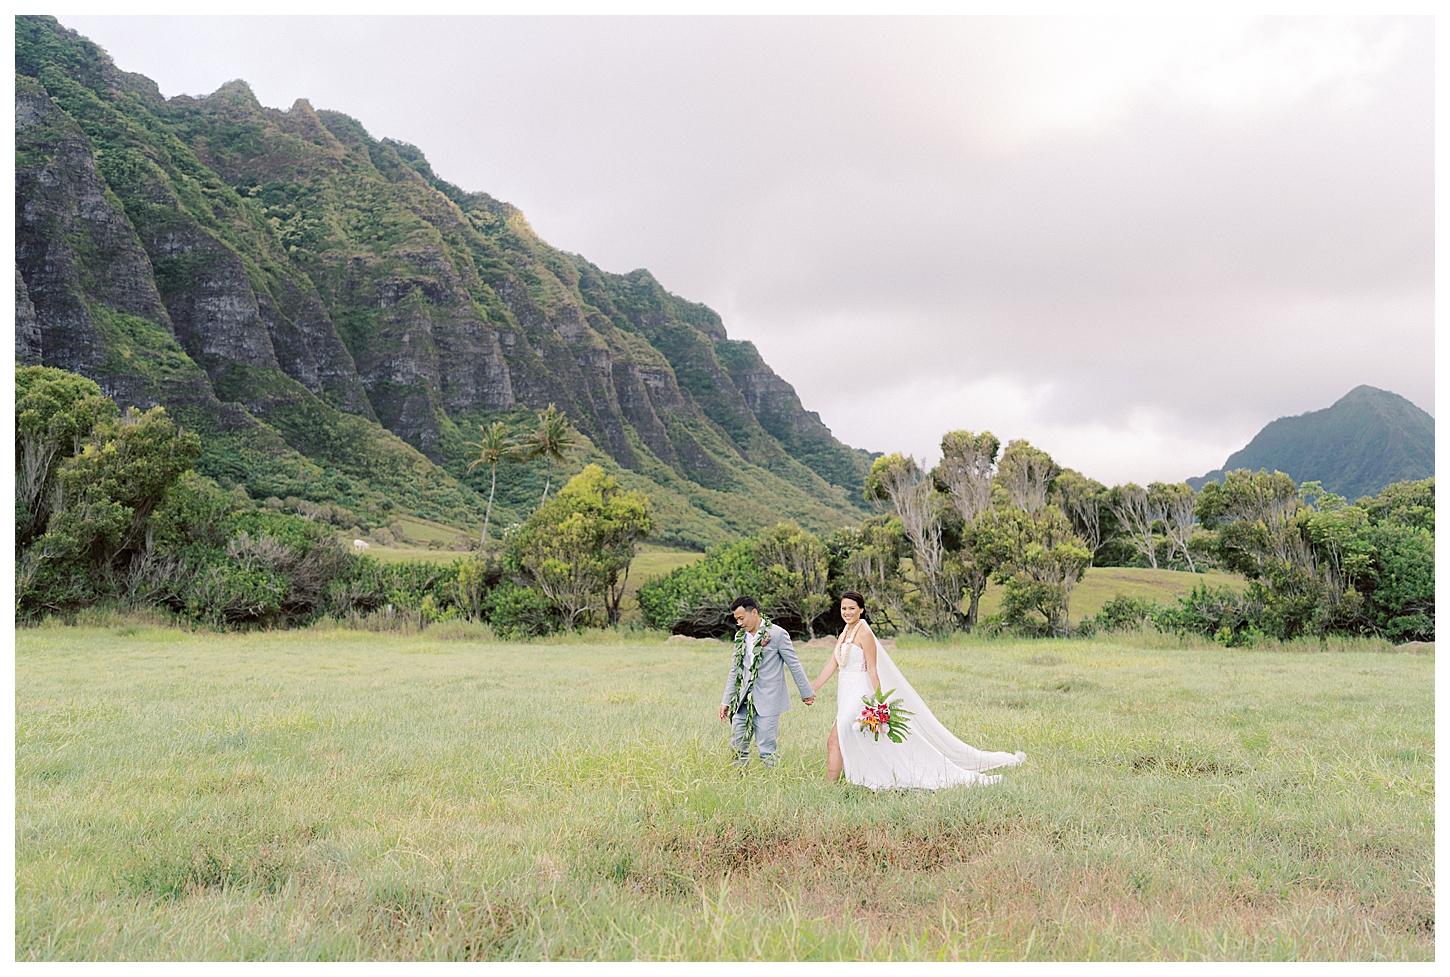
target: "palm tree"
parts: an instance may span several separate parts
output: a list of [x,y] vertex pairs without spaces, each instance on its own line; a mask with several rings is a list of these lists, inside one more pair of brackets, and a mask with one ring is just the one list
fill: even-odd
[[517,446],[510,437],[507,426],[501,421],[496,421],[487,427],[478,425],[482,435],[479,442],[471,442],[467,445],[478,450],[478,457],[468,465],[469,472],[481,465],[488,465],[491,470],[491,480],[490,493],[480,540],[480,548],[484,547],[496,486],[496,472],[498,464],[502,461],[515,461],[517,454]]
[[522,446],[525,459],[543,457],[546,463],[546,483],[539,507],[546,503],[552,475],[552,463],[556,461],[563,463],[567,461],[566,452],[578,445],[578,438],[566,416],[557,410],[554,404],[550,403],[547,409],[538,413],[538,428],[524,439]]

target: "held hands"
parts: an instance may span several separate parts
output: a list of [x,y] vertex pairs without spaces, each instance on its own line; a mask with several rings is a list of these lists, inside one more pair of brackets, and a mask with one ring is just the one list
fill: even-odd
[[815,701],[815,697],[813,694],[811,697],[803,699],[803,703],[807,706],[811,706]]

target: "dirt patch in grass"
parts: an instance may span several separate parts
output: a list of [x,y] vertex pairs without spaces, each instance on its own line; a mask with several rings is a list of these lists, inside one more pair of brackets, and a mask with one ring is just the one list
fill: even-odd
[[621,839],[597,838],[593,845],[597,875],[649,894],[679,896],[695,894],[710,881],[726,876],[745,882],[756,876],[775,878],[782,876],[839,891],[855,887],[864,879],[909,873],[935,874],[953,865],[988,854],[1007,837],[1026,828],[1016,820],[914,827],[858,827],[848,832],[794,831],[768,825],[724,825],[695,833],[651,831],[627,846]]
[[1182,776],[1234,776],[1246,773],[1243,769],[1229,762],[1180,754],[1158,755],[1152,753],[1135,756],[1131,764],[1132,770],[1137,773],[1144,773],[1162,771]]
[[249,851],[238,853],[206,845],[196,846],[188,855],[156,857],[144,860],[122,877],[122,889],[128,893],[169,900],[182,899],[212,890],[238,889],[272,894],[278,892],[298,868],[297,858],[288,845],[265,843]]
[[470,961],[509,959],[531,955],[539,916],[524,900],[494,897],[482,891],[468,893],[460,898],[414,885],[394,884],[375,888],[361,908],[365,918],[360,935],[366,945],[386,947],[386,956],[392,959],[416,959]]

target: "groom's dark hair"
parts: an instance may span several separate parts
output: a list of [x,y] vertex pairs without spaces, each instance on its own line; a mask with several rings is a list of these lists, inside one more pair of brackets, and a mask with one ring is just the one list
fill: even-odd
[[758,605],[754,598],[747,596],[743,596],[736,599],[730,606],[729,610],[733,612],[734,610],[742,608],[754,610],[758,610]]

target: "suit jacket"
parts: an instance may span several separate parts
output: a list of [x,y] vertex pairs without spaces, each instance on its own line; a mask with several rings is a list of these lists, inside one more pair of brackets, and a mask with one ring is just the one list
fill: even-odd
[[[778,715],[792,708],[785,672],[787,666],[795,680],[802,699],[816,695],[795,652],[788,632],[773,624],[765,634],[765,645],[762,649],[758,636],[754,651],[755,655],[763,655],[759,668],[753,700],[756,712],[763,716]],[[739,687],[743,677],[738,675],[732,651],[731,663],[722,703],[733,712],[738,709],[740,701],[749,689]],[[745,678],[748,678],[752,659],[748,651],[745,660]]]

